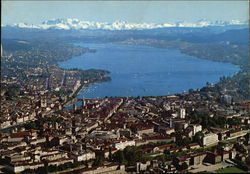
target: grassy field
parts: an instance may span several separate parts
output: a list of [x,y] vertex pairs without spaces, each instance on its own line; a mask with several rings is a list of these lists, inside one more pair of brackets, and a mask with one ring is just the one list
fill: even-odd
[[238,168],[234,167],[228,167],[230,168],[219,169],[214,172],[217,173],[247,173],[242,170]]

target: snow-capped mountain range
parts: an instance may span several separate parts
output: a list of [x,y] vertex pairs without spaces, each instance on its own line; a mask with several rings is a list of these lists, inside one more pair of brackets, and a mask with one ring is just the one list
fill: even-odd
[[125,21],[116,21],[112,23],[104,22],[99,22],[83,21],[73,18],[75,19],[54,19],[45,21],[41,24],[39,25],[35,25],[31,24],[31,25],[23,23],[19,23],[11,25],[7,25],[7,26],[23,28],[45,29],[59,29],[68,30],[73,29],[77,30],[84,29],[94,29],[115,30],[133,30],[152,29],[156,28],[177,27],[198,27],[217,26],[238,25],[248,24],[247,23],[247,22],[248,21],[244,22],[238,20],[224,21],[219,20],[215,21],[212,22],[204,19],[200,20],[195,23],[180,22],[174,23],[165,23],[161,24],[149,23],[129,23]]

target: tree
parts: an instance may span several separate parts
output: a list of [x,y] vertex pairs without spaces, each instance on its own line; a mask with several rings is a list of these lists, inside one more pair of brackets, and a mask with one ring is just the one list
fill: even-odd
[[24,125],[26,130],[34,129],[38,129],[38,128],[35,122],[32,122],[28,123]]
[[186,146],[191,143],[191,139],[188,137],[186,137],[182,139],[182,145]]
[[136,162],[143,161],[143,157],[142,152],[138,152],[137,147],[133,146],[129,146],[124,149],[124,154],[125,158],[128,163],[129,167],[131,165],[135,165]]
[[242,161],[236,158],[235,157],[234,161],[240,169],[247,171],[249,170],[249,166],[245,165],[247,164]]
[[48,166],[48,171],[50,172],[54,172],[58,170],[58,167],[55,165],[52,165]]
[[37,168],[36,172],[40,174],[47,174],[48,172],[48,166],[44,166],[46,167],[41,167]]
[[236,118],[229,118],[227,121],[228,124],[231,125],[239,125],[240,124],[240,120]]
[[113,160],[112,151],[111,153],[111,148],[109,148],[109,152],[108,159],[110,162]]
[[93,166],[99,166],[104,164],[105,158],[103,153],[99,152],[97,152],[96,155],[96,159],[93,164]]
[[21,174],[31,174],[35,173],[34,170],[31,169],[27,169],[23,171],[22,170]]
[[241,153],[246,153],[246,148],[245,150],[244,145],[240,144],[235,144],[236,151],[237,151]]
[[200,131],[196,133],[193,139],[194,142],[201,143],[201,141],[204,136],[204,134]]
[[185,162],[181,164],[182,165],[177,164],[176,169],[180,171],[185,170],[188,168],[188,164]]
[[7,98],[12,99],[12,98],[17,96],[20,91],[20,89],[16,87],[10,87],[5,94],[7,97]]
[[125,159],[123,151],[119,151],[121,150],[117,151],[114,155],[114,161],[121,163],[125,163]]
[[165,149],[164,152],[165,155],[170,155],[170,151]]
[[183,145],[185,146],[191,143],[191,139],[187,137],[184,137],[184,138],[177,140],[176,144],[180,146],[184,146]]
[[165,155],[159,155],[161,156],[156,156],[155,159],[159,161],[163,161],[162,162],[166,161]]
[[186,170],[188,167],[188,165],[185,161],[181,166],[181,170]]

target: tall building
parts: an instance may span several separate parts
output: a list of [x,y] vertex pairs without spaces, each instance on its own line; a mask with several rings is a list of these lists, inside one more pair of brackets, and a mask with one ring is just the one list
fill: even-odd
[[171,117],[170,120],[169,126],[170,124],[170,126],[168,127],[173,128],[173,121]]
[[179,116],[181,119],[185,119],[186,113],[185,109],[184,108],[180,108],[179,115]]
[[193,131],[194,135],[198,132],[202,131],[202,125],[196,124],[197,125],[193,125]]
[[82,108],[84,108],[85,104],[85,98],[83,96],[82,101]]
[[228,95],[222,95],[220,101],[221,99],[222,104],[223,103],[231,104],[232,102],[232,96]]

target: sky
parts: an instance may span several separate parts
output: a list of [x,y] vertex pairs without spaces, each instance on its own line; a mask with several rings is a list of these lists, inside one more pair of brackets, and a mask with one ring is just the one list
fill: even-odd
[[77,18],[81,20],[101,22],[112,22],[120,20],[126,21],[132,23],[157,23],[178,22],[182,21],[189,22],[196,22],[196,21],[204,18],[211,21],[220,20],[226,21],[235,20],[245,21],[249,19],[249,6],[247,0],[233,1],[227,1],[221,0],[217,1],[213,0],[207,1],[202,0],[196,1],[187,0],[185,1],[129,1],[58,1],[37,1],[33,0],[25,1],[18,0],[14,1],[8,0],[3,0],[1,10],[2,24],[24,23],[31,24],[40,24],[45,20],[61,18]]

